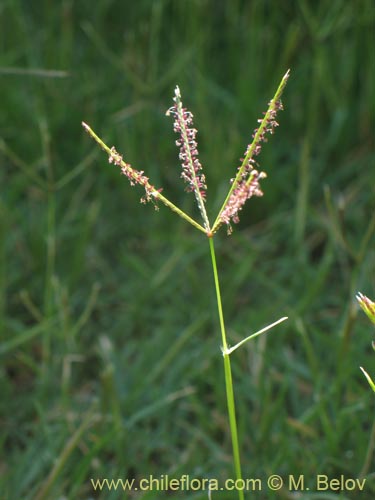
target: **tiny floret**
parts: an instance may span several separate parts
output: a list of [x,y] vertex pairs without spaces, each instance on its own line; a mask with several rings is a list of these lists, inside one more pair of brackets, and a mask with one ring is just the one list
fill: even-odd
[[152,198],[157,198],[158,194],[161,190],[156,190],[149,182],[149,178],[145,176],[143,171],[138,171],[129,164],[124,161],[122,155],[119,154],[113,146],[110,150],[110,154],[108,159],[109,163],[114,165],[119,166],[122,172],[129,180],[131,186],[138,184],[144,187],[145,191],[145,195],[140,199],[141,203],[145,203],[152,200]]

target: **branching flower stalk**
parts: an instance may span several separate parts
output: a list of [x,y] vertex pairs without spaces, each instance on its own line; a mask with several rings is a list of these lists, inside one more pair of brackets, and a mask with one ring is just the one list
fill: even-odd
[[[118,154],[114,147],[109,148],[85,122],[82,122],[82,125],[89,134],[101,147],[109,156],[109,162],[120,167],[122,172],[129,180],[131,185],[139,184],[145,188],[145,195],[140,199],[141,203],[145,203],[152,200],[155,203],[159,200],[185,220],[204,233],[206,233],[206,229],[182,210],[161,194],[162,189],[157,189],[151,185],[148,178],[144,175],[143,171],[138,171],[132,168],[130,164],[126,163],[123,159],[121,155]],[[159,207],[155,204],[155,210]]]
[[[109,148],[91,128],[86,123],[82,122],[83,127],[108,155],[110,163],[119,167],[132,186],[138,184],[144,188],[145,194],[141,199],[141,203],[152,202],[157,210],[157,201],[161,202],[208,237],[209,246],[213,273],[222,343],[221,349],[223,355],[226,393],[230,430],[232,443],[234,468],[236,480],[242,480],[242,476],[234,394],[230,355],[238,348],[251,339],[264,333],[288,318],[283,317],[255,333],[248,336],[231,348],[227,340],[214,244],[214,235],[224,223],[227,227],[227,232],[232,233],[231,223],[239,223],[239,212],[243,207],[246,201],[253,196],[263,196],[259,181],[267,175],[263,172],[258,170],[255,158],[259,156],[263,142],[267,142],[267,134],[273,134],[275,129],[278,125],[276,119],[277,112],[282,109],[281,96],[289,76],[289,70],[284,76],[262,119],[258,120],[259,126],[253,133],[251,142],[248,146],[241,164],[238,168],[235,178],[231,180],[231,186],[213,225],[209,221],[206,210],[206,182],[202,167],[198,157],[198,150],[196,137],[197,131],[193,125],[193,114],[183,107],[179,86],[175,88],[174,105],[165,113],[174,117],[174,131],[179,135],[176,144],[179,149],[179,157],[182,168],[181,176],[186,184],[186,190],[194,193],[199,211],[203,221],[203,225],[198,222],[183,211],[162,194],[162,190],[154,187],[142,171],[137,170],[127,163],[114,147]],[[244,490],[238,489],[238,500],[244,500]]]

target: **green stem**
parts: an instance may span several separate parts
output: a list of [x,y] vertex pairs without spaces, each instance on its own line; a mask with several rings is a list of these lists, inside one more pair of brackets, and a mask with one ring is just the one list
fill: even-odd
[[288,317],[283,317],[278,320],[268,325],[262,329],[253,334],[250,335],[232,347],[228,348],[225,352],[229,355],[244,344],[250,340],[266,332],[271,329],[275,326],[288,319]]
[[163,196],[160,192],[155,192],[155,196],[156,198],[161,200],[161,202],[188,222],[192,225],[197,229],[206,234],[207,234],[207,230],[182,210],[174,204],[167,198]]
[[[210,251],[215,285],[219,319],[222,338],[222,349],[224,361],[224,368],[226,392],[230,429],[232,442],[234,467],[236,478],[235,480],[242,479],[238,437],[234,395],[232,377],[230,358],[228,351],[222,306],[221,297],[215,252],[214,248],[213,237],[209,238]],[[244,500],[244,494],[242,490],[238,490],[239,500]]]
[[365,376],[370,386],[375,393],[375,384],[369,375],[363,368],[364,367],[360,367],[361,370]]

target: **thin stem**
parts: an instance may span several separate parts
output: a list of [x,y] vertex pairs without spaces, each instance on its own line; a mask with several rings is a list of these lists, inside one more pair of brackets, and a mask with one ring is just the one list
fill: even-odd
[[182,210],[171,202],[159,192],[155,191],[155,197],[160,200],[168,207],[182,218],[184,219],[192,225],[197,229],[206,234],[207,234],[207,230],[201,225],[193,219],[187,214]]
[[374,392],[375,392],[375,384],[372,380],[369,374],[365,371],[363,367],[360,367],[361,370],[365,376],[369,384]]
[[[213,237],[209,237],[209,241],[212,264],[215,286],[217,302],[219,319],[222,338],[222,347],[224,363],[225,384],[230,428],[232,443],[234,468],[236,477],[237,480],[242,478],[237,427],[237,422],[236,418],[234,394],[230,358],[228,352],[228,348],[222,306],[221,297],[215,252],[214,248]],[[244,494],[242,490],[238,490],[239,500],[244,500]]]

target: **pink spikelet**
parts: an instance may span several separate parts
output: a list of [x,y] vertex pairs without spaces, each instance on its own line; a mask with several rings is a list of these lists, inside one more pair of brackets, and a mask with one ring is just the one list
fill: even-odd
[[86,131],[101,147],[108,155],[108,162],[119,167],[124,175],[129,179],[131,186],[138,184],[142,186],[145,190],[145,194],[140,200],[143,204],[149,201],[153,202],[156,210],[159,210],[155,202],[158,199],[162,199],[165,204],[165,200],[161,193],[162,189],[157,189],[149,182],[149,178],[145,176],[143,171],[139,171],[135,169],[129,164],[125,162],[121,154],[118,153],[115,147],[109,148],[91,128],[86,122],[82,122],[82,125]]
[[273,134],[275,129],[278,125],[276,118],[277,112],[283,109],[280,97],[289,75],[289,70],[285,75],[274,98],[269,102],[268,109],[263,118],[258,120],[259,127],[255,129],[252,135],[252,141],[248,146],[241,164],[238,168],[235,179],[231,180],[232,184],[231,188],[212,230],[216,231],[220,224],[227,224],[229,234],[232,231],[230,223],[239,223],[239,214],[247,200],[254,196],[263,196],[259,181],[267,176],[265,173],[257,169],[257,163],[254,158],[260,154],[263,143],[267,142],[267,134]]
[[228,232],[231,232],[230,222],[231,220],[235,223],[239,222],[238,212],[242,209],[247,200],[254,196],[262,196],[263,193],[260,187],[259,180],[266,177],[266,174],[253,169],[250,173],[248,179],[246,178],[239,182],[236,187],[232,192],[220,216],[222,222],[228,225]]
[[[135,169],[129,164],[124,161],[122,155],[119,154],[113,146],[108,159],[109,163],[114,165],[119,166],[123,174],[127,177],[129,181],[131,186],[138,184],[142,186],[145,190],[145,195],[140,199],[141,203],[145,203],[149,201],[154,201],[158,194],[162,190],[157,190],[149,183],[149,178],[145,176],[143,171],[139,171]],[[156,210],[157,208],[156,204],[155,206]]]
[[179,136],[175,143],[179,148],[179,157],[182,168],[181,177],[187,185],[186,190],[194,193],[198,206],[200,212],[204,221],[205,228],[209,231],[209,223],[205,209],[206,191],[207,187],[201,164],[198,157],[198,151],[196,137],[197,131],[193,126],[193,114],[182,106],[180,89],[177,85],[175,89],[174,105],[165,114],[174,116],[174,130]]

